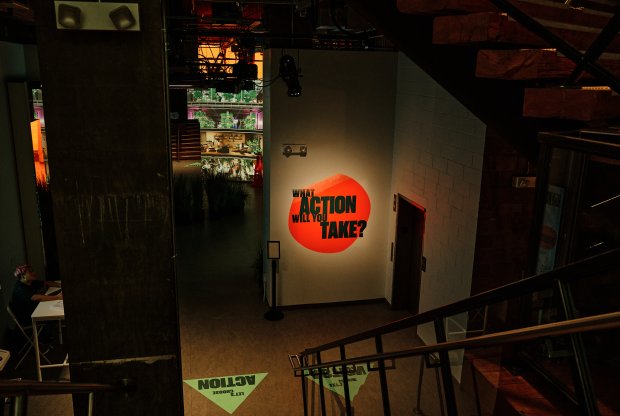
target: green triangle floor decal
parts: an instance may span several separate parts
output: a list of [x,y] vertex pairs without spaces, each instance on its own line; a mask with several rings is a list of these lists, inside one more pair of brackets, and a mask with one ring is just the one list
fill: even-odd
[[[360,388],[365,382],[368,375],[366,366],[362,365],[355,366],[349,366],[347,375],[349,388],[350,399],[353,400],[358,393]],[[325,368],[322,370],[323,382],[323,386],[328,389],[344,397],[345,395],[343,378],[342,374],[334,373],[332,368]],[[317,372],[316,375],[307,375],[308,378],[318,384],[320,384],[319,376]]]
[[208,378],[198,379],[184,380],[184,382],[199,392],[204,396],[232,415],[238,407],[254,390],[259,383],[266,377],[267,373],[255,373],[257,374],[238,375]]

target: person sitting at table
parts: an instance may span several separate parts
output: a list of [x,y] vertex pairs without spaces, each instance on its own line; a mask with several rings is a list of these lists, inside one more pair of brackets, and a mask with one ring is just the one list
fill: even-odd
[[31,316],[40,301],[44,301],[59,300],[63,299],[62,293],[51,295],[46,295],[45,292],[50,287],[60,287],[59,282],[49,281],[43,281],[39,280],[37,275],[28,264],[18,266],[15,270],[14,275],[17,279],[9,304],[10,308],[20,324],[26,326],[31,325]]

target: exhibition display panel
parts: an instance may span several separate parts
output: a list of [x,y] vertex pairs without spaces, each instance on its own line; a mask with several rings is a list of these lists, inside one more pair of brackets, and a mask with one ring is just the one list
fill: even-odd
[[188,118],[196,120],[200,123],[201,168],[212,174],[225,174],[231,179],[246,181],[252,180],[254,175],[258,156],[263,153],[263,134],[262,87],[255,87],[253,89],[236,92],[218,92],[215,88],[201,89],[188,89]]

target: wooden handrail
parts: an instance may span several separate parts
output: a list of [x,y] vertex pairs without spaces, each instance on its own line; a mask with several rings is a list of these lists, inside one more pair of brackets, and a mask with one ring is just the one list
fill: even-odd
[[620,311],[604,314],[523,328],[458,340],[421,346],[406,350],[363,356],[342,360],[330,361],[312,365],[302,366],[299,360],[300,366],[294,367],[295,371],[301,371],[371,362],[375,361],[396,359],[464,348],[477,348],[524,341],[538,338],[556,336],[599,330],[611,329],[620,327]]
[[28,396],[49,395],[72,394],[84,394],[103,391],[125,393],[129,393],[133,386],[128,380],[123,380],[117,384],[84,383],[74,382],[55,382],[45,381],[41,382],[32,380],[0,380],[0,397],[7,397]]
[[443,318],[472,310],[491,304],[519,297],[552,287],[553,283],[558,280],[572,282],[602,273],[620,265],[620,249],[615,249],[559,268],[490,290],[444,306],[409,317],[404,318],[382,326],[304,350],[300,355],[309,355],[341,346],[361,341],[414,326],[432,322],[438,318]]

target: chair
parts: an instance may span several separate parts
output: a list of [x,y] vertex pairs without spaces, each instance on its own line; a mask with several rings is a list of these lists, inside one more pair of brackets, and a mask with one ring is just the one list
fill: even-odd
[[[34,346],[34,340],[33,335],[32,326],[25,326],[21,325],[13,312],[8,304],[6,308],[10,317],[15,325],[19,330],[25,339],[24,345],[21,348],[17,354],[17,356],[21,356],[21,357],[13,369],[17,369],[20,366],[24,359],[33,348]],[[41,357],[49,364],[51,363],[49,359],[45,356],[46,352],[41,352]],[[38,334],[36,335],[40,335],[43,326],[38,328]]]

